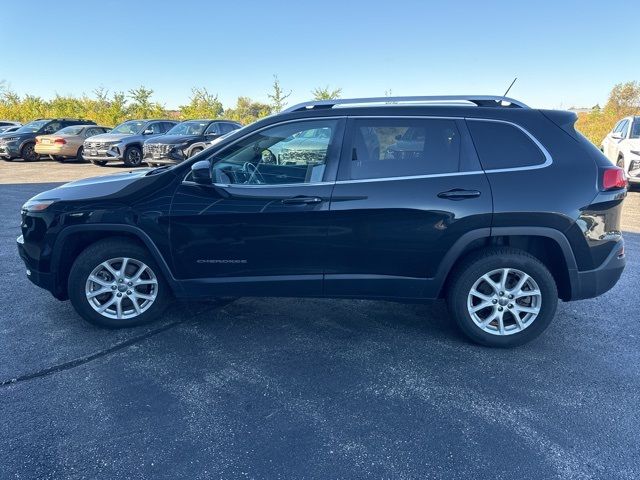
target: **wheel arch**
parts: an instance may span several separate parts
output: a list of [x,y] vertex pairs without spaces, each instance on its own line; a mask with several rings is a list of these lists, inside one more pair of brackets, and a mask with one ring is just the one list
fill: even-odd
[[566,301],[572,298],[577,288],[577,265],[569,241],[563,233],[555,229],[543,227],[499,227],[475,230],[464,235],[459,239],[445,256],[436,275],[436,285],[438,285],[437,297],[442,298],[448,288],[448,284],[455,269],[467,256],[483,248],[495,246],[508,246],[522,250],[532,255],[542,262],[549,270],[553,276],[557,286],[559,297]]
[[68,299],[67,286],[67,281],[72,265],[79,254],[89,246],[101,240],[108,238],[120,238],[134,242],[147,249],[159,266],[165,279],[175,294],[179,287],[178,283],[172,273],[170,268],[162,254],[153,241],[144,231],[137,227],[129,225],[78,225],[65,228],[58,236],[53,248],[51,260],[52,271],[56,272],[55,284],[56,288],[55,296],[60,299]]

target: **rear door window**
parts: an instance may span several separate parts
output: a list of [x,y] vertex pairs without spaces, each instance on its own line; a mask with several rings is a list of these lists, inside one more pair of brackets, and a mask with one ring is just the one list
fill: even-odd
[[[461,138],[455,120],[441,119],[387,118],[389,119],[356,119],[352,121],[350,132],[349,168],[346,177],[353,180],[388,178],[457,172],[460,164]],[[324,132],[318,131],[317,135],[321,136]]]
[[487,170],[528,167],[544,164],[546,158],[542,151],[530,137],[518,127],[507,123],[491,121],[468,120],[467,124],[470,131],[483,168]]

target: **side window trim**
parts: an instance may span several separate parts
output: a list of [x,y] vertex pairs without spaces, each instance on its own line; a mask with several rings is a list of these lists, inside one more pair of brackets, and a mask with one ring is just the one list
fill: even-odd
[[[336,184],[341,184],[408,180],[413,179],[445,177],[467,175],[476,175],[488,173],[496,173],[531,170],[545,168],[553,164],[553,158],[546,148],[525,128],[513,122],[504,120],[469,117],[457,117],[418,115],[412,116],[356,116],[348,117],[349,120],[354,119],[382,119],[391,118],[400,119],[404,118],[411,119],[443,119],[459,121],[477,121],[503,123],[510,125],[519,129],[538,147],[545,158],[545,162],[536,165],[483,170],[477,161],[477,155],[475,164],[479,170],[462,170],[458,172],[437,173],[420,175],[351,180],[346,178],[345,173],[345,165],[350,158],[349,146],[350,142],[347,137],[353,132],[346,131],[344,136],[342,152],[340,160],[340,171]],[[465,126],[464,131],[461,131],[461,136],[470,138],[470,134]],[[350,123],[349,128],[354,124]]]
[[[334,159],[329,159],[326,165],[325,176],[329,179],[318,182],[301,183],[253,185],[239,184],[225,184],[213,183],[212,185],[216,187],[233,188],[269,188],[296,187],[326,185],[332,185],[336,183],[336,177],[338,165],[341,157],[345,134],[346,116],[329,116],[327,117],[317,117],[297,119],[274,123],[249,132],[212,154],[207,158],[211,159],[220,154],[238,142],[261,131],[282,125],[323,120],[338,120],[334,139],[335,147],[338,151]],[[183,180],[183,183],[190,184],[196,184],[186,179],[191,174],[188,172]]]
[[484,172],[491,173],[495,173],[530,170],[544,168],[553,164],[553,159],[551,155],[538,139],[534,136],[525,128],[513,122],[495,119],[471,118],[465,118],[465,121],[472,121],[487,122],[500,123],[510,125],[518,129],[522,132],[536,145],[543,155],[546,160],[542,163],[533,165],[517,167],[513,167],[493,169],[485,169]]

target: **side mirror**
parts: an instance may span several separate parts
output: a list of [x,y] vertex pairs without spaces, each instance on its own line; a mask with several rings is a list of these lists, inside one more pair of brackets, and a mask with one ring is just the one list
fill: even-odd
[[150,135],[154,133],[152,129],[146,129],[141,133],[144,135]]
[[212,186],[211,166],[211,162],[208,160],[202,160],[197,162],[192,165],[191,169],[193,180],[196,183],[200,185],[205,185]]

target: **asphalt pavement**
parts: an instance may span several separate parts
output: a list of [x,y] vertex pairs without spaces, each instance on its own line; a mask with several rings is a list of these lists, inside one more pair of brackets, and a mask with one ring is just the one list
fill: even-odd
[[23,173],[20,163],[0,165],[0,405],[0,479],[231,478],[302,478],[595,479],[640,479],[640,322],[638,288],[640,281],[640,193],[629,194],[623,218],[629,264],[618,285],[600,298],[571,303],[560,303],[556,319],[544,335],[528,345],[512,350],[489,349],[467,343],[449,322],[443,302],[411,305],[369,301],[240,298],[230,303],[180,303],[171,308],[160,322],[149,326],[117,331],[101,330],[81,320],[68,302],[60,302],[28,282],[14,242],[19,232],[19,207],[28,197],[54,185],[33,182],[59,168],[86,173],[94,166],[39,163],[45,173]]

